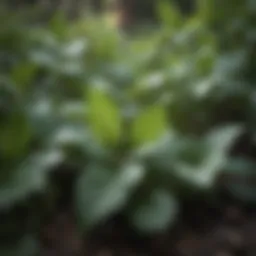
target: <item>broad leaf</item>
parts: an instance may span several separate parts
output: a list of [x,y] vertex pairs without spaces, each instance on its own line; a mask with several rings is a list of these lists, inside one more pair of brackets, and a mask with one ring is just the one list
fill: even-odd
[[170,225],[176,221],[178,213],[179,207],[178,203],[175,197],[174,197],[167,191],[159,189],[154,189],[150,195],[149,199],[144,202],[136,209],[135,208],[132,217],[132,221],[136,228],[143,232],[151,233],[160,232],[168,229]]
[[91,166],[87,168],[79,179],[76,188],[76,207],[78,216],[84,228],[90,228],[114,214],[123,208],[128,201],[134,190],[142,181],[144,174],[144,170],[141,165],[133,164],[121,169],[117,172],[98,166]]
[[211,188],[213,185],[217,176],[227,163],[230,148],[241,133],[242,131],[241,127],[235,126],[228,126],[230,127],[225,127],[215,130],[208,135],[205,142],[207,147],[205,156],[200,163],[196,166],[183,162],[177,163],[175,167],[177,175],[181,177],[190,183],[198,187],[205,188]]
[[175,27],[180,25],[182,21],[182,16],[181,16],[179,11],[174,4],[171,4],[170,1],[162,0],[160,1],[159,2],[157,7],[159,16],[159,17],[163,24],[164,25],[171,28],[175,28]]
[[[0,185],[0,207],[7,208],[13,206],[17,202],[24,199],[32,193],[43,192],[47,185],[47,177],[48,171],[58,164],[63,160],[63,155],[58,151],[52,150],[48,150],[50,151],[39,154],[32,155],[18,166],[11,177]],[[6,172],[11,171],[9,170],[5,170]]]
[[132,136],[134,144],[140,145],[153,142],[160,138],[160,137],[164,135],[167,130],[168,125],[167,122],[166,113],[164,108],[160,106],[155,106],[148,108],[135,118],[134,122],[132,125]]
[[121,135],[122,129],[122,120],[120,111],[117,105],[101,90],[97,88],[90,88],[88,94],[88,105],[89,111],[88,115],[89,120],[92,130],[98,138],[102,141],[107,144],[111,144],[112,145],[118,143]]

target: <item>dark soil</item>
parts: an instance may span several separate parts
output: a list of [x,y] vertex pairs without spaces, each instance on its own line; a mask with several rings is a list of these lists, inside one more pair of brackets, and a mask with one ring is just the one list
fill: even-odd
[[88,237],[82,239],[77,230],[75,224],[75,219],[72,213],[67,210],[57,214],[52,219],[42,230],[41,234],[42,248],[42,256],[148,256],[152,255],[173,256],[256,256],[256,210],[247,208],[239,203],[230,201],[214,207],[209,205],[203,201],[192,201],[184,203],[179,223],[169,230],[151,237],[147,237],[140,235],[130,228],[121,216],[117,217],[94,230]]

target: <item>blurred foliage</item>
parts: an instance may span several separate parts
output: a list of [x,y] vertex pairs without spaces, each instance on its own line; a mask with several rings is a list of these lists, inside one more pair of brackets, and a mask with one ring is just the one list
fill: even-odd
[[[58,181],[69,169],[77,178],[72,192],[74,199],[79,228],[87,232],[116,213],[123,212],[129,222],[141,232],[158,232],[175,223],[178,217],[180,198],[216,193],[218,177],[223,174],[232,175],[225,185],[235,197],[255,204],[256,185],[245,182],[254,176],[255,154],[255,57],[255,23],[256,11],[254,1],[246,0],[227,1],[222,9],[218,8],[218,0],[200,1],[199,11],[186,21],[174,7],[162,2],[157,9],[162,23],[160,28],[147,33],[125,35],[117,28],[112,27],[103,19],[90,18],[68,23],[62,15],[57,16],[44,26],[32,26],[9,14],[1,14],[0,31],[0,133],[0,201],[1,213],[0,241],[3,255],[16,255],[34,253],[35,243],[30,241],[30,236],[36,233],[41,219],[56,206],[57,195],[65,192]],[[52,173],[58,173],[56,182],[52,182]],[[16,252],[12,251],[17,242]]]

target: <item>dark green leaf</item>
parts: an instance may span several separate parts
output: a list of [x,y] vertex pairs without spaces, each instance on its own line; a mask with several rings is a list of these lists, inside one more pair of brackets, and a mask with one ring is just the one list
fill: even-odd
[[[32,193],[43,192],[47,185],[47,175],[49,171],[63,160],[63,155],[58,151],[54,150],[50,150],[39,154],[32,155],[18,166],[9,179],[4,181],[0,186],[0,206],[6,208],[12,206],[19,201],[23,200],[27,197]],[[1,170],[7,172],[12,170]]]
[[136,228],[143,232],[150,233],[160,232],[165,230],[169,228],[177,219],[178,215],[179,207],[178,203],[175,197],[174,197],[167,191],[159,189],[154,189],[150,195],[149,198],[142,202],[140,206],[135,209],[132,215],[132,221]]
[[229,178],[227,180],[225,184],[225,186],[230,192],[233,195],[237,198],[250,203],[256,203],[256,182],[255,184],[256,171],[255,173],[256,164],[255,162],[249,159],[243,158],[237,158],[235,159],[231,159],[229,163],[225,169],[224,174],[227,174]]
[[38,255],[40,248],[38,242],[33,238],[29,237],[25,237],[22,239],[17,243],[11,245],[1,246],[0,249],[0,254],[6,256],[33,256]]

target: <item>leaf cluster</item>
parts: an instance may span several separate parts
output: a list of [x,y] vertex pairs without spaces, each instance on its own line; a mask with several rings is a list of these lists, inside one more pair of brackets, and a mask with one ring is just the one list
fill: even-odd
[[[221,12],[212,7],[219,1],[211,0],[200,3],[198,12],[187,21],[171,6],[163,2],[159,6],[159,14],[163,24],[158,29],[146,34],[128,36],[109,26],[105,20],[91,18],[70,24],[61,16],[57,16],[46,26],[31,27],[10,16],[1,15],[0,30],[0,204],[2,212],[12,212],[19,204],[30,208],[32,196],[45,195],[48,207],[54,199],[53,193],[59,187],[49,181],[52,173],[60,169],[61,175],[65,175],[65,169],[71,169],[77,180],[72,190],[79,227],[87,231],[119,212],[124,213],[131,224],[142,232],[156,233],[174,224],[179,215],[179,198],[215,192],[218,177],[225,173],[237,179],[230,179],[226,185],[230,192],[240,199],[255,203],[255,186],[243,181],[254,176],[255,154],[255,52],[255,6],[252,1],[238,0],[234,2],[228,1]],[[34,213],[34,206],[28,216]],[[230,11],[236,5],[236,11]]]

